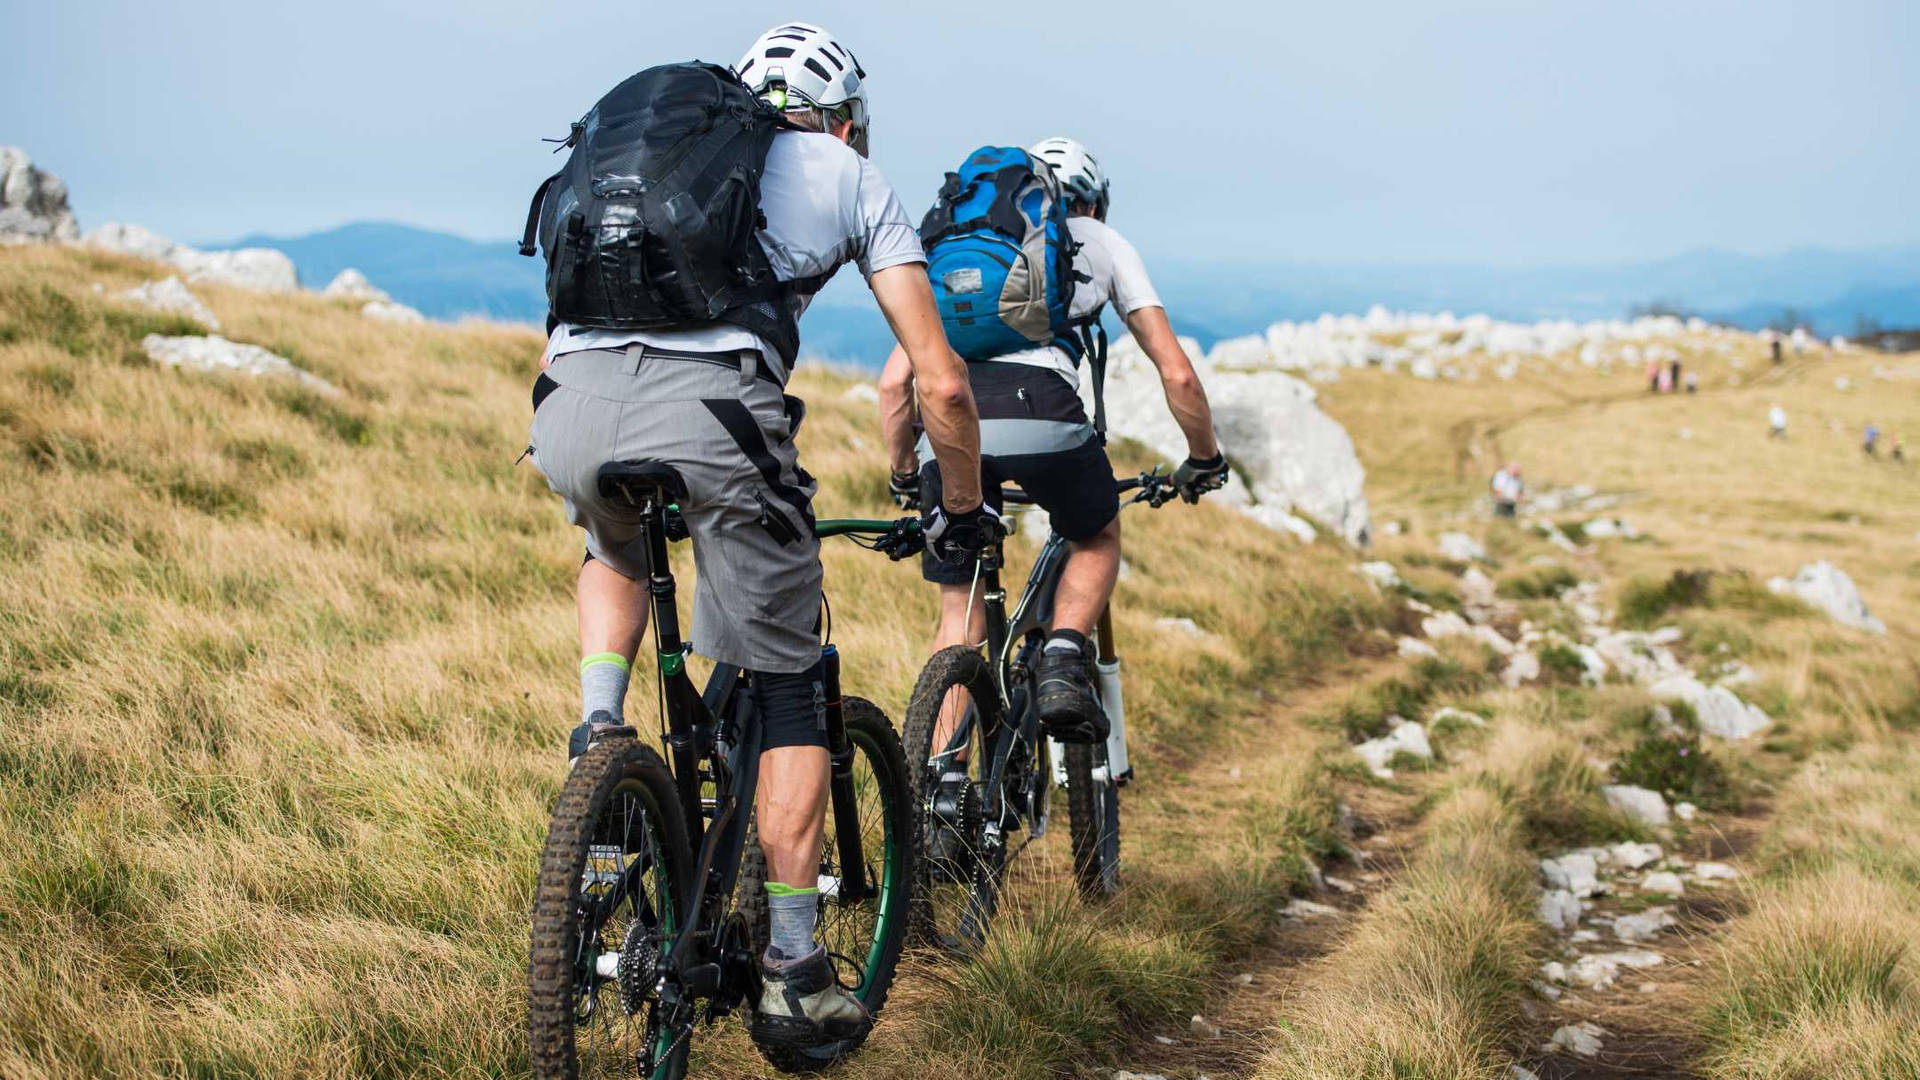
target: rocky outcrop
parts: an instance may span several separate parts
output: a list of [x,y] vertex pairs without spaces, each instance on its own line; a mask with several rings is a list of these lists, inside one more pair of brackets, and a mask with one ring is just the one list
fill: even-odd
[[322,295],[329,298],[359,301],[388,301],[392,298],[388,293],[372,285],[362,273],[354,268],[347,268],[340,271],[322,291]]
[[291,258],[276,250],[259,248],[206,252],[170,240],[141,226],[121,223],[108,223],[88,232],[84,241],[88,246],[166,263],[184,272],[190,282],[208,282],[267,292],[290,292],[299,289],[297,273]]
[[1802,567],[1793,578],[1774,578],[1767,583],[1773,592],[1796,597],[1809,604],[1822,610],[1844,625],[1872,633],[1883,634],[1887,631],[1884,622],[1872,615],[1854,583],[1845,572],[1823,560]]
[[1764,711],[1744,701],[1732,691],[1723,686],[1707,686],[1691,674],[1677,673],[1655,682],[1649,688],[1654,696],[1664,701],[1684,702],[1693,709],[1701,732],[1730,741],[1748,738],[1769,728],[1773,722]]
[[59,178],[35,167],[26,152],[16,147],[0,147],[0,243],[77,240],[80,235],[77,219],[69,206],[66,186]]
[[233,342],[218,336],[187,336],[171,337],[151,333],[141,340],[142,348],[152,360],[165,366],[215,373],[236,373],[254,376],[291,378],[308,388],[329,397],[340,392],[328,382],[294,365],[286,359],[258,346]]
[[[1219,441],[1241,474],[1214,498],[1246,507],[1263,523],[1308,539],[1313,531],[1302,516],[1321,523],[1354,544],[1366,545],[1371,528],[1364,488],[1365,475],[1346,430],[1316,406],[1316,391],[1307,383],[1278,371],[1242,372],[1196,360],[1196,367],[1209,395]],[[1187,456],[1187,441],[1168,410],[1157,370],[1130,338],[1122,338],[1111,349],[1105,392],[1111,434],[1136,439],[1173,462]],[[1182,341],[1190,356],[1201,356],[1196,342]],[[1091,416],[1090,379],[1083,379],[1083,386]]]
[[362,310],[363,316],[377,321],[400,325],[423,324],[427,320],[419,311],[402,304],[381,300],[375,300],[365,304]]
[[176,276],[170,275],[163,280],[151,281],[119,295],[124,299],[130,300],[152,310],[181,314],[197,321],[210,330],[217,332],[221,327],[218,317]]

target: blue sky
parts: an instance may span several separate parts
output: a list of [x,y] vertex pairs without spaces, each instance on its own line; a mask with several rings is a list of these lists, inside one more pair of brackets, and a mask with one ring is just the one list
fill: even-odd
[[1114,219],[1143,249],[1206,257],[1527,263],[1645,258],[1706,246],[1765,253],[1802,245],[1865,247],[1919,243],[1920,19],[1912,2],[1619,2],[1282,4],[1227,2],[1055,4],[735,3],[517,4],[423,0],[408,4],[65,0],[13,7],[4,18],[12,44],[0,73],[0,143],[16,143],[69,183],[83,225],[131,219],[188,241],[303,232],[357,219],[394,219],[486,238],[516,234],[530,189],[552,166],[538,138],[559,133],[620,77],[649,64],[695,56],[728,64],[765,25],[800,17],[829,26],[862,57],[874,99],[874,157],[916,215],[948,169],[975,145],[1071,133],[1094,147],[1115,177]]

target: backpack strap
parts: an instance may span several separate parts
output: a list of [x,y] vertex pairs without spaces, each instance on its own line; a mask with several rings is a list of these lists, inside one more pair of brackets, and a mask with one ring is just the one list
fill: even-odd
[[1094,313],[1079,322],[1078,327],[1081,348],[1086,359],[1091,380],[1094,409],[1094,425],[1096,434],[1103,446],[1106,442],[1106,413],[1104,401],[1104,385],[1108,355],[1108,339],[1097,308]]
[[537,251],[536,241],[540,218],[546,196],[551,188],[565,172],[564,168],[542,182],[536,189],[532,198],[521,243],[518,250],[520,255],[530,257],[535,255]]

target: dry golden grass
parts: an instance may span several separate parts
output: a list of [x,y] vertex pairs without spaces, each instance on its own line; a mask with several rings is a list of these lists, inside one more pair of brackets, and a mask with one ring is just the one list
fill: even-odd
[[[580,544],[536,471],[518,465],[539,338],[523,329],[489,326],[394,328],[312,295],[274,297],[196,286],[235,340],[263,344],[342,388],[335,400],[267,381],[158,370],[137,349],[141,334],[197,332],[111,298],[156,273],[147,263],[82,251],[12,247],[0,253],[0,932],[0,1076],[496,1077],[523,1074],[525,918],[536,855],[576,707],[571,592]],[[1331,796],[1310,735],[1291,780],[1213,802],[1221,815],[1202,822],[1165,808],[1183,799],[1172,777],[1208,751],[1247,739],[1260,690],[1299,684],[1348,661],[1347,647],[1390,609],[1334,548],[1300,548],[1221,508],[1180,506],[1126,517],[1132,573],[1119,591],[1119,628],[1139,770],[1134,892],[1101,913],[1062,907],[1037,886],[1028,913],[1008,923],[995,963],[907,981],[861,1070],[868,1076],[923,1071],[923,1045],[978,1048],[974,1076],[1010,1062],[1038,1077],[1084,1019],[1064,1018],[1018,1052],[955,1026],[980,980],[1007,979],[1039,996],[1051,941],[1089,941],[1099,971],[1085,997],[1099,1031],[1128,1022],[1139,977],[1184,1001],[1188,972],[1270,915],[1269,895],[1304,881],[1304,859],[1331,846]],[[933,597],[913,569],[837,543],[824,556],[848,686],[899,716],[933,624]],[[845,398],[845,378],[817,372],[795,383],[812,404],[802,457],[823,482],[822,515],[889,516],[873,407]],[[758,1073],[757,1061],[732,1035],[702,1044],[714,1075]],[[1152,625],[1160,615],[1189,616],[1219,639],[1203,646]],[[636,714],[653,691],[634,687]]]

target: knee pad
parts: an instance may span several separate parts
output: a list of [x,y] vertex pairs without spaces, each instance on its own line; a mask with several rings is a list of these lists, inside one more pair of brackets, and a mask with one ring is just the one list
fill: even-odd
[[803,672],[788,674],[755,672],[750,682],[755,702],[761,715],[763,728],[763,749],[791,746],[810,746],[827,747],[824,675],[820,662]]

